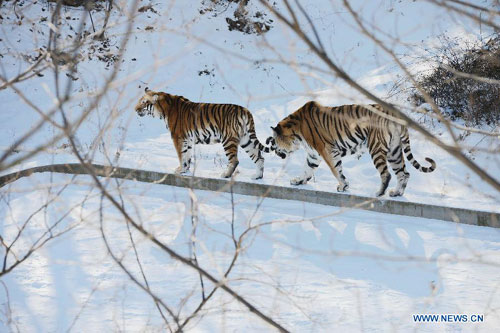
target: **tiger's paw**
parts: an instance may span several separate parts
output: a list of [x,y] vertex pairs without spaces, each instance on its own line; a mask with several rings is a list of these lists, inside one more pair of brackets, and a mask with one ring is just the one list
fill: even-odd
[[233,170],[229,169],[225,171],[221,174],[221,178],[231,178],[231,177],[236,175],[237,173],[238,175],[238,170]]
[[389,196],[391,197],[395,197],[402,196],[403,194],[403,192],[399,190],[390,190],[389,192]]
[[290,184],[295,186],[307,184],[307,183],[311,178],[312,177],[307,178],[299,177],[295,177],[290,180]]
[[183,168],[180,166],[175,169],[175,174],[181,175],[185,175],[185,174],[189,173],[189,168]]
[[263,173],[257,173],[251,176],[253,177],[250,177],[254,180],[262,179],[263,177]]
[[349,186],[347,183],[345,184],[339,184],[337,187],[337,191],[340,192],[346,192],[348,190]]

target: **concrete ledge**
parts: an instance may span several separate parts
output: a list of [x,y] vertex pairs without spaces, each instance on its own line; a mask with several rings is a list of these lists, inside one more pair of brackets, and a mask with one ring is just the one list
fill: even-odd
[[[267,197],[276,199],[293,200],[339,207],[363,209],[383,213],[442,220],[474,225],[494,227],[500,227],[500,213],[487,212],[400,201],[388,199],[379,199],[346,194],[253,183],[220,179],[205,178],[194,176],[186,176],[142,170],[92,164],[93,172],[99,176],[134,180],[143,182],[190,188],[201,190],[224,192],[232,192],[236,194]],[[20,178],[29,176],[34,173],[49,172],[72,174],[88,174],[87,170],[80,164],[57,164],[36,167],[5,175],[0,177],[0,188]]]

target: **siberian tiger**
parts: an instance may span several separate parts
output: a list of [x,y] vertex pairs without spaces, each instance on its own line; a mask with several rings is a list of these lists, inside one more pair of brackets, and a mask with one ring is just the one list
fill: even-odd
[[270,152],[269,148],[262,145],[256,137],[254,121],[251,113],[245,107],[229,104],[213,104],[192,102],[184,97],[161,92],[152,91],[146,88],[145,93],[140,99],[135,107],[137,114],[142,117],[147,114],[164,120],[170,132],[181,165],[176,169],[176,173],[185,173],[189,171],[194,144],[203,144],[222,143],[226,155],[229,160],[228,168],[220,175],[225,178],[231,177],[239,163],[237,154],[239,145],[243,148],[257,166],[257,171],[253,178],[258,179],[263,178],[264,162],[262,152]]
[[397,117],[379,105],[347,105],[336,107],[326,107],[314,102],[308,102],[296,111],[280,121],[276,127],[271,127],[274,135],[265,141],[282,159],[302,145],[308,154],[303,175],[292,179],[290,184],[295,185],[305,184],[312,178],[314,169],[318,167],[320,160],[320,155],[324,159],[331,171],[338,181],[337,191],[342,192],[348,189],[348,183],[342,171],[341,158],[349,154],[353,154],[361,148],[367,147],[381,178],[381,185],[376,195],[380,196],[384,195],[391,178],[387,165],[387,161],[395,173],[398,181],[396,188],[389,192],[389,196],[402,196],[409,178],[404,162],[403,151],[408,159],[417,170],[426,173],[434,171],[436,164],[431,158],[424,158],[432,165],[423,168],[413,157],[410,148],[408,129],[403,125],[394,121]]

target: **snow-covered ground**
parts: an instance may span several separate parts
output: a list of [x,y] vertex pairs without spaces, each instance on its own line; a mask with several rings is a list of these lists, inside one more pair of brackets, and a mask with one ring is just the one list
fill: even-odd
[[[495,229],[284,201],[235,196],[235,232],[242,232],[245,225],[271,222],[249,237],[248,246],[229,277],[229,284],[291,331],[330,331],[332,327],[345,331],[469,330],[492,331],[500,325],[498,287],[500,243]],[[155,10],[138,14],[137,27],[125,51],[122,66],[115,83],[75,134],[79,148],[96,162],[171,173],[179,164],[168,132],[160,120],[135,115],[133,108],[145,86],[185,96],[194,101],[234,103],[248,107],[254,115],[258,137],[263,141],[271,134],[269,127],[313,98],[328,106],[365,101],[359,94],[330,76],[273,62],[277,58],[297,60],[323,69],[322,64],[279,23],[262,38],[228,31],[223,17],[199,16],[198,7],[182,1],[154,5]],[[153,302],[120,270],[107,253],[100,230],[99,213],[100,196],[89,177],[37,175],[1,189],[0,234],[8,244],[24,220],[58,192],[62,185],[71,182],[51,207],[36,214],[16,248],[18,252],[47,226],[64,217],[59,228],[75,225],[71,231],[48,244],[0,280],[0,331],[18,328],[22,331],[60,331],[161,330],[162,321]],[[500,212],[500,196],[496,191],[447,154],[411,130],[412,152],[423,165],[425,156],[437,161],[436,171],[425,175],[408,166],[411,177],[403,200]],[[336,59],[366,87],[384,97],[398,74],[383,54],[372,54],[373,46],[352,28],[352,23],[328,1],[307,1],[305,7],[319,25],[319,33]],[[185,255],[190,255],[191,200],[187,190],[125,181],[120,188],[129,213],[144,223],[155,235]],[[195,191],[199,201],[198,260],[203,267],[220,277],[232,255],[230,195]],[[153,290],[175,309],[182,307],[182,314],[190,312],[199,300],[199,277],[134,233],[143,266]],[[5,49],[0,60],[3,76],[12,77],[30,65],[21,57],[14,57],[18,51],[33,55],[46,41],[49,24],[40,18],[40,7],[50,17],[48,4],[24,3],[22,25],[14,12],[3,14],[0,45]],[[378,22],[389,31],[396,29],[409,40],[432,39],[436,32],[457,27],[442,11],[430,11],[426,4],[374,1],[362,8],[386,19]],[[203,319],[195,319],[188,327],[194,331],[246,331],[269,328],[220,290],[206,306]],[[33,127],[40,117],[15,91],[8,89],[0,91],[0,148],[2,152]],[[78,117],[111,72],[102,61],[85,54],[78,67],[67,112],[72,119]],[[359,161],[354,157],[344,160],[344,172],[350,182],[350,193],[372,197],[381,181],[369,156],[365,153]],[[113,249],[125,255],[124,261],[136,276],[140,275],[123,218],[104,201],[104,229]],[[300,173],[306,156],[301,151],[284,161],[273,155],[267,155],[263,183],[289,186],[289,180]],[[16,84],[16,88],[42,110],[50,110],[54,103],[54,78],[49,70],[45,75]],[[474,150],[468,156],[497,178],[500,173],[499,154],[486,154],[480,150],[498,148],[498,139],[471,134],[462,143]],[[219,178],[227,162],[221,146],[196,146],[194,175]],[[15,169],[54,163],[75,162],[67,141],[63,140],[19,165]],[[485,314],[483,323],[416,324],[412,314]],[[306,188],[334,191],[337,183],[323,162]],[[23,144],[11,160],[51,139],[59,130],[46,125],[34,137]],[[126,18],[115,14],[110,21],[118,36],[112,37],[108,52],[116,54]],[[65,8],[63,30],[69,36],[85,12]],[[236,179],[248,181],[254,172],[252,163],[242,150]],[[417,115],[412,115],[445,141],[450,138],[443,126]],[[98,27],[103,17],[95,12],[94,21]],[[411,16],[401,21],[401,12]],[[107,128],[101,141],[101,128]]]
[[[268,199],[259,204],[259,198],[234,195],[235,234],[239,235],[247,226],[264,224],[244,242],[245,249],[228,279],[228,284],[291,331],[329,332],[334,327],[342,331],[473,331],[493,332],[499,325],[500,249],[499,230],[438,221],[387,215],[357,210],[341,211],[337,208],[291,201]],[[59,238],[2,279],[9,290],[13,323],[22,331],[65,331],[70,327],[75,331],[157,331],[163,324],[150,297],[133,284],[110,258],[101,237],[99,218],[100,195],[92,187],[90,178],[83,176],[78,178],[80,185],[67,188],[48,212],[38,214],[30,225],[29,232],[34,238],[61,213],[75,205],[61,228],[75,224],[73,231]],[[188,190],[158,185],[139,185],[126,180],[121,186],[129,212],[159,239],[186,256],[190,252],[191,200]],[[196,191],[199,210],[197,231],[198,260],[204,268],[217,275],[225,271],[232,257],[231,220],[231,195]],[[152,290],[174,309],[190,294],[183,310],[192,310],[199,301],[200,288],[198,273],[175,262],[134,231],[141,263]],[[221,290],[203,312],[204,317],[189,326],[195,331],[250,331],[270,329]],[[52,193],[72,178],[67,176],[36,175],[33,180],[23,179],[13,185],[9,210],[3,205],[0,215],[4,223],[2,235],[8,240],[17,230],[17,221],[27,219],[26,201],[34,206],[43,204],[47,196],[46,188],[24,193],[33,183],[44,184],[50,181],[58,185]],[[140,274],[122,216],[105,204],[103,228],[112,248],[138,278]],[[468,314],[469,323],[414,323],[413,314]],[[484,323],[471,323],[470,319],[473,314],[484,315]],[[88,195],[88,200],[80,206],[81,199]]]

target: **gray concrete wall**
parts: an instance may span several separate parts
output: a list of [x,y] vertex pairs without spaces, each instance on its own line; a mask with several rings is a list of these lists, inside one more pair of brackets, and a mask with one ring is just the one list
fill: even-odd
[[[400,201],[383,198],[381,199],[338,193],[295,188],[246,182],[188,176],[125,168],[113,168],[101,165],[91,164],[92,170],[97,176],[120,178],[180,187],[189,187],[194,189],[227,192],[244,195],[259,196],[288,200],[292,200],[339,207],[355,208],[384,213],[441,220],[474,225],[494,227],[500,227],[500,214],[488,212]],[[0,177],[0,187],[18,179],[38,172],[52,172],[74,174],[88,174],[87,170],[80,164],[58,164],[31,168]]]

